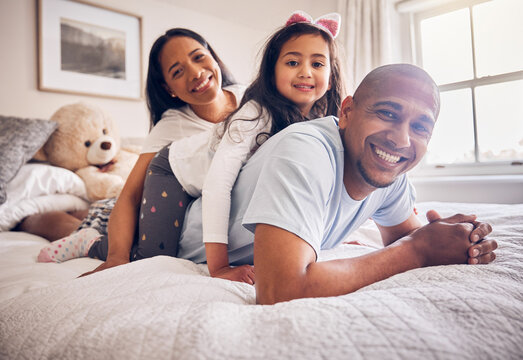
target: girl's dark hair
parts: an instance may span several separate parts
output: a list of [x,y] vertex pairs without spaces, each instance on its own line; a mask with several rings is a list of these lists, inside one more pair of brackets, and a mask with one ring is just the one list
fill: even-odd
[[164,86],[166,85],[159,59],[159,56],[164,46],[171,38],[178,37],[188,37],[195,40],[208,50],[219,66],[222,76],[222,87],[237,83],[230,72],[212,48],[202,36],[190,30],[182,28],[174,28],[167,31],[156,40],[152,46],[149,56],[149,60],[146,84],[146,98],[147,104],[150,114],[151,128],[160,120],[163,113],[167,110],[173,108],[179,108],[187,104],[177,97],[173,98],[167,91]]
[[[275,74],[275,67],[283,45],[289,40],[307,34],[320,35],[325,40],[329,47],[331,72],[330,77],[330,88],[323,97],[316,101],[311,110],[311,115],[318,117],[331,115],[338,116],[344,89],[342,84],[337,46],[334,40],[329,34],[315,26],[307,23],[296,23],[280,29],[267,41],[261,62],[259,71],[254,81],[247,89],[237,110],[230,114],[227,119],[226,127],[230,125],[231,120],[236,112],[248,101],[253,100],[260,104],[269,114],[272,119],[272,126],[269,134],[260,134],[258,139],[262,139],[260,135],[271,136],[293,123],[308,120],[301,113],[298,107],[291,101],[280,94],[276,87]],[[260,120],[261,112],[256,119],[237,119],[240,120]]]

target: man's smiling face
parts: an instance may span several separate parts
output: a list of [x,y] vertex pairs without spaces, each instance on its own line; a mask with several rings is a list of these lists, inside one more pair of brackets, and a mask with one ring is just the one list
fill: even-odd
[[426,151],[439,110],[439,98],[437,90],[433,84],[423,80],[394,73],[387,73],[382,79],[373,81],[356,93],[354,98],[348,97],[343,104],[339,124],[345,148],[345,158],[344,181],[350,195],[355,199],[361,199],[377,188],[385,187],[393,183],[397,177],[417,165]]

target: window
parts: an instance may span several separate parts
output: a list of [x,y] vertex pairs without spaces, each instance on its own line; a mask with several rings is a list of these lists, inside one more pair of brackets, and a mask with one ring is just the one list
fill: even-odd
[[413,13],[411,19],[415,62],[431,74],[439,86],[441,93],[441,111],[424,162],[421,172],[428,174],[462,174],[523,173],[523,22],[519,20],[523,12],[523,0],[456,0],[439,2],[439,7]]

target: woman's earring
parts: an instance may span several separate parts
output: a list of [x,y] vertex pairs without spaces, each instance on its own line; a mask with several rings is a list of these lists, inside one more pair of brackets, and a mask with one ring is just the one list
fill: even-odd
[[173,93],[170,94],[172,98],[176,98],[176,95]]

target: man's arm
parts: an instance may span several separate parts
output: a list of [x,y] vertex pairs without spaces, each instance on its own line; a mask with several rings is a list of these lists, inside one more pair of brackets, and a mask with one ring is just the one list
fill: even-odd
[[[490,224],[476,221],[476,215],[467,215],[458,214],[452,217],[454,222],[459,221],[468,222],[474,227],[470,233],[469,238],[469,242],[476,245],[469,247],[468,254],[469,258],[467,263],[474,264],[489,263],[495,259],[495,253],[481,251],[482,247],[489,249],[494,246],[492,240],[483,241],[485,236],[492,232],[492,228]],[[398,225],[390,227],[386,227],[376,224],[380,232],[384,246],[387,246],[399,239],[410,234],[414,231],[421,227],[421,223],[414,213],[405,221]],[[440,221],[442,217],[434,210],[429,210],[426,215],[429,223]]]
[[[473,216],[455,215],[454,217],[439,219],[416,230],[384,248],[366,255],[354,258],[317,262],[315,252],[309,244],[297,236],[283,229],[265,224],[256,225],[254,248],[254,260],[256,272],[256,294],[258,303],[268,304],[306,297],[321,297],[342,295],[355,291],[360,288],[402,272],[419,267],[444,264],[467,263],[469,248],[474,248],[481,252],[477,258],[484,264],[493,260],[493,250],[497,247],[494,240],[471,246],[469,239],[473,226],[470,222],[475,220]],[[481,239],[488,234],[482,227],[480,234]]]
[[384,247],[391,244],[395,241],[411,233],[422,226],[421,223],[413,212],[408,219],[399,225],[388,227],[381,226],[376,223],[381,235]]
[[[340,259],[322,262],[316,262],[316,254],[312,247],[306,242],[297,236],[280,228],[264,224],[258,224],[255,231],[254,254],[254,264],[257,276],[256,287],[257,302],[263,304],[270,304],[305,297],[321,297],[342,295],[355,291],[360,288],[398,273],[421,266],[413,255],[414,249],[408,246],[391,246],[361,257],[346,259]],[[411,259],[411,261],[397,261],[400,259]]]

